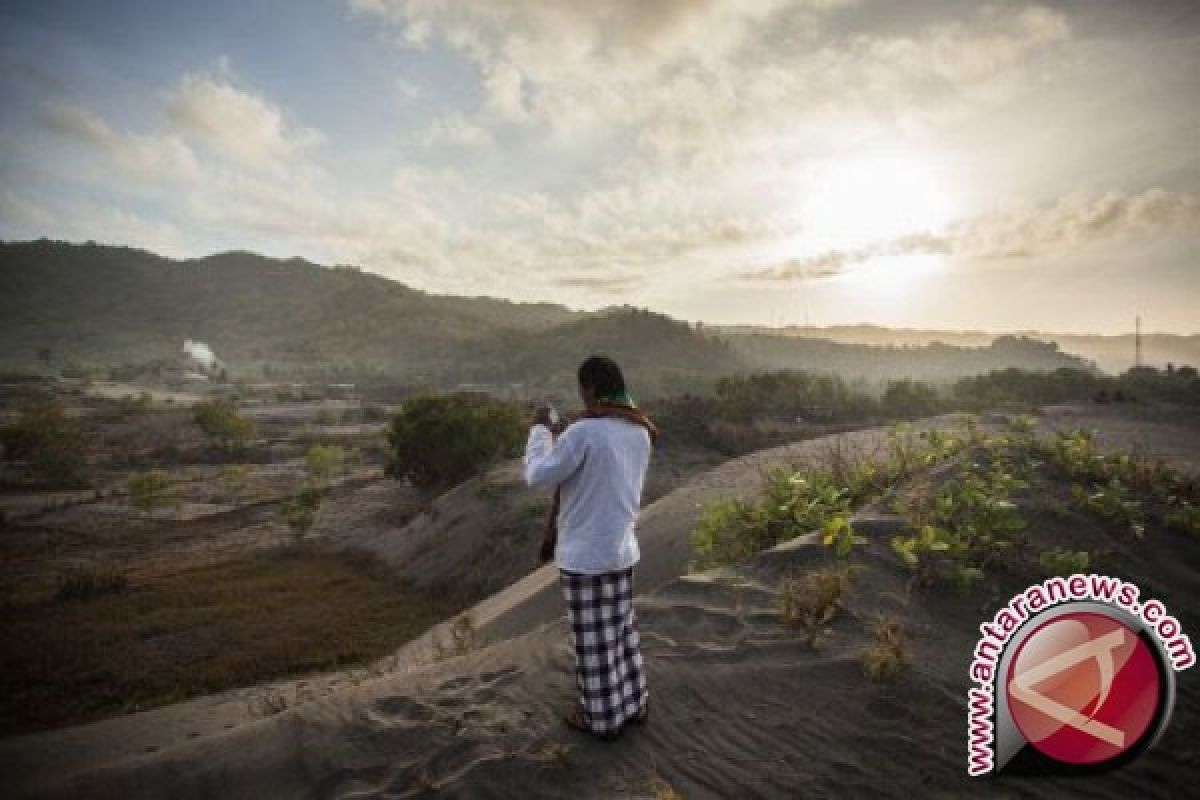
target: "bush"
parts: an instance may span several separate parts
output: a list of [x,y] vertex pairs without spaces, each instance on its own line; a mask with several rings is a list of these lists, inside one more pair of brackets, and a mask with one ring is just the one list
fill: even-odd
[[1071,551],[1056,547],[1042,552],[1039,557],[1039,564],[1043,572],[1048,576],[1068,576],[1087,572],[1090,562],[1090,554],[1086,551]]
[[130,504],[139,510],[147,512],[154,508],[167,505],[172,501],[171,482],[168,474],[161,470],[150,470],[152,471],[131,474],[127,482]]
[[912,418],[928,416],[939,413],[944,407],[944,403],[936,390],[929,384],[907,380],[889,382],[881,398],[881,410],[886,416]]
[[284,520],[297,540],[303,539],[311,528],[323,499],[323,492],[319,487],[311,486],[306,486],[282,503],[281,510]]
[[306,455],[306,459],[311,479],[319,484],[326,484],[333,476],[335,472],[343,468],[347,460],[347,454],[344,448],[338,445],[318,445],[311,446]]
[[410,482],[416,487],[429,490],[444,489],[468,479],[499,459],[513,457],[519,454],[525,433],[518,407],[512,404],[455,395],[422,395],[407,401],[402,410],[392,418],[387,434],[390,449],[387,474]]
[[789,576],[782,581],[779,592],[779,605],[781,616],[785,624],[797,628],[803,632],[809,645],[815,647],[824,628],[843,607],[842,599],[850,585],[853,573],[848,566],[818,570],[802,576]]
[[908,665],[910,661],[907,635],[899,623],[886,615],[880,614],[872,625],[873,643],[864,651],[863,658],[864,673],[870,680],[881,683],[893,681]]
[[194,420],[207,436],[227,451],[243,448],[254,431],[253,423],[241,415],[231,402],[219,399],[195,404],[192,408]]
[[75,487],[87,486],[84,433],[80,425],[66,415],[61,405],[54,397],[48,395],[29,400],[20,407],[18,417],[15,421],[0,428],[0,438],[6,459],[25,461],[32,481],[50,486]]

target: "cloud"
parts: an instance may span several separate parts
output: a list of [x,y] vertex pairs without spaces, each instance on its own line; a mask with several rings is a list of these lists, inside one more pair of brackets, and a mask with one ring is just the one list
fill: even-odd
[[963,261],[1025,260],[1083,248],[1122,238],[1150,237],[1180,228],[1200,228],[1200,194],[1154,188],[1135,194],[1114,190],[1099,194],[1071,194],[1044,208],[1020,209],[959,222],[949,227],[945,234],[925,233],[910,235],[849,250],[828,250],[809,257],[742,270],[737,277],[753,282],[828,278],[872,259],[910,255],[944,255]]
[[44,106],[39,113],[39,120],[46,127],[105,152],[125,171],[143,180],[156,183],[194,180],[199,172],[194,152],[181,138],[171,134],[158,133],[138,134],[117,132],[104,120],[90,111],[63,101],[53,101]]
[[441,117],[433,121],[422,133],[420,137],[421,142],[427,146],[446,144],[463,147],[482,147],[493,143],[493,138],[489,131],[466,118],[464,114],[456,113]]
[[42,234],[46,233],[56,221],[54,215],[40,205],[21,194],[6,188],[0,195],[0,221],[15,229],[25,230],[27,235],[35,231]]
[[289,123],[280,107],[264,98],[233,85],[225,68],[214,74],[190,74],[185,76],[172,94],[167,110],[170,119],[180,130],[204,142],[219,154],[244,166],[261,168],[278,167],[300,156],[324,139],[319,131]]
[[609,294],[626,294],[642,287],[646,284],[646,276],[639,274],[599,274],[585,273],[583,274],[562,276],[554,279],[553,283],[558,286],[575,289],[583,289],[593,292]]

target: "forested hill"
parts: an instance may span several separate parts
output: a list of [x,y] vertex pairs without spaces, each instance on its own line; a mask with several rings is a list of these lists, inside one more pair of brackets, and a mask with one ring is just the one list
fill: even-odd
[[695,388],[729,373],[786,368],[838,373],[848,378],[872,381],[897,378],[944,380],[1000,368],[1054,369],[1088,364],[1045,343],[1009,337],[983,348],[937,345],[902,349],[755,334],[701,333],[685,322],[627,307],[584,313],[553,304],[521,304],[493,298],[433,295],[352,267],[323,267],[298,259],[282,260],[238,252],[179,262],[136,249],[44,241],[0,244],[0,368],[11,371],[43,368],[40,358],[48,349],[53,366],[129,372],[139,365],[178,360],[185,339],[207,342],[236,378],[382,379],[450,384],[461,382],[520,382],[569,387],[574,366],[589,352],[606,352],[625,363],[645,393]]

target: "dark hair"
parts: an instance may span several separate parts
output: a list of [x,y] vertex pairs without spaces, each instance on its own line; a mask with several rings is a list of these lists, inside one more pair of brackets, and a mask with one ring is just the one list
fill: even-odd
[[581,386],[590,387],[598,398],[621,394],[626,391],[625,381],[619,366],[611,358],[601,355],[593,355],[584,361],[578,369],[578,380]]

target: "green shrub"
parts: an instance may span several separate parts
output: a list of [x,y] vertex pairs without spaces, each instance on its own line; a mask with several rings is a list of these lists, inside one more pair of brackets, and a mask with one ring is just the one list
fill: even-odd
[[703,570],[718,566],[740,563],[774,544],[767,512],[758,503],[750,502],[738,498],[711,503],[705,510],[692,536],[692,547],[694,555],[692,566],[693,570]]
[[170,476],[163,470],[152,470],[146,472],[134,473],[129,476],[127,482],[130,504],[139,511],[148,512],[155,508],[168,505],[173,501]]
[[19,406],[16,420],[0,428],[0,441],[3,445],[5,460],[26,462],[30,478],[40,484],[64,488],[86,486],[86,450],[83,430],[77,421],[67,416],[60,402],[52,396],[46,395],[28,400]]
[[286,523],[297,540],[303,539],[307,534],[312,526],[323,499],[323,492],[319,487],[311,486],[306,486],[285,501],[280,508]]
[[1068,576],[1087,572],[1090,562],[1090,554],[1086,551],[1071,551],[1058,547],[1042,552],[1039,557],[1039,564],[1044,573],[1049,576]]
[[836,556],[843,559],[848,558],[855,547],[866,543],[866,538],[856,535],[846,515],[839,515],[828,519],[822,530],[822,541],[824,545],[832,548]]
[[205,434],[223,449],[230,451],[242,449],[254,432],[254,424],[240,414],[234,404],[223,399],[198,402],[192,407],[193,419]]
[[422,395],[406,401],[402,410],[393,417],[387,433],[390,452],[387,472],[390,476],[407,480],[419,488],[436,490],[448,488],[469,478],[498,460],[518,455],[525,433],[518,408],[514,404],[452,395]]
[[311,478],[319,484],[326,484],[333,476],[335,472],[343,468],[347,460],[347,455],[345,449],[338,445],[324,445],[319,444],[311,446],[306,455],[306,460]]

